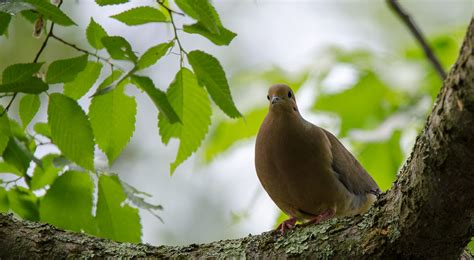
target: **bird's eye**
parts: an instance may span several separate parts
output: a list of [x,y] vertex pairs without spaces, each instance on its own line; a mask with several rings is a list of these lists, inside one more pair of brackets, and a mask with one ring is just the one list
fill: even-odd
[[288,97],[291,98],[292,96],[292,94],[290,90],[288,93]]
[[267,100],[270,100],[270,98],[268,94],[267,96]]

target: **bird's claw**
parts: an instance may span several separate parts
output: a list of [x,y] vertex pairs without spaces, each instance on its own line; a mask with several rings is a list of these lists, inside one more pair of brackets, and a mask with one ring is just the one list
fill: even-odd
[[275,231],[279,231],[281,235],[285,235],[286,232],[293,229],[295,226],[297,219],[294,217],[293,217],[286,220],[281,223],[280,224]]

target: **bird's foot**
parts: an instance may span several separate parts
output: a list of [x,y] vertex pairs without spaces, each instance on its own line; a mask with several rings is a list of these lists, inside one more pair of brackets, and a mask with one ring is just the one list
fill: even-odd
[[297,219],[294,217],[292,217],[286,220],[281,223],[280,224],[275,231],[280,231],[280,234],[283,235],[289,230],[293,229],[295,226]]
[[321,222],[331,218],[335,215],[335,211],[333,209],[329,209],[314,217],[302,225],[304,225],[304,226],[313,224],[317,224]]

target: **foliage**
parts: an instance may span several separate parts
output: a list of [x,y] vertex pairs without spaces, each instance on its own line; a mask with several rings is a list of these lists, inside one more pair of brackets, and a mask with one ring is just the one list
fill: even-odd
[[[181,141],[175,162],[170,165],[171,173],[185,160],[198,149],[209,128],[212,113],[210,97],[224,113],[234,118],[242,116],[234,103],[224,70],[216,58],[202,50],[194,50],[188,53],[180,43],[177,25],[173,22],[176,15],[186,15],[196,20],[194,24],[184,26],[184,33],[195,34],[205,37],[217,45],[228,45],[237,34],[224,27],[214,8],[208,0],[176,0],[177,8],[164,1],[157,1],[154,5],[134,7],[110,17],[119,21],[125,26],[136,26],[153,23],[168,23],[173,29],[174,37],[168,41],[151,47],[142,54],[137,53],[125,37],[110,34],[90,16],[89,24],[84,33],[90,47],[78,46],[55,34],[54,26],[72,27],[76,25],[73,19],[60,9],[63,1],[31,0],[8,1],[0,6],[0,35],[7,37],[9,24],[21,15],[34,25],[39,32],[44,31],[44,43],[32,61],[10,65],[3,71],[0,92],[1,98],[11,97],[6,107],[0,107],[0,173],[17,175],[15,180],[2,182],[0,188],[0,212],[13,211],[22,218],[47,222],[66,229],[122,241],[140,242],[142,235],[138,207],[149,211],[156,216],[155,210],[162,210],[161,206],[145,202],[144,194],[120,180],[118,176],[98,168],[94,162],[99,148],[107,157],[110,166],[114,163],[134,134],[137,109],[135,97],[127,94],[127,87],[138,88],[154,102],[158,112],[158,127],[164,143],[175,137]],[[179,52],[180,68],[166,92],[158,89],[149,77],[141,75],[140,71],[157,63],[174,49]],[[78,55],[52,60],[39,61],[42,53],[52,39],[78,50]],[[47,122],[36,122],[32,127],[28,127],[42,106],[47,108]],[[95,0],[101,6],[127,4],[129,0]],[[37,159],[38,146],[49,145],[55,150]],[[93,91],[89,108],[82,107],[80,101],[89,91]],[[19,98],[19,115],[15,115],[8,109]],[[117,61],[129,62],[131,70],[122,69]],[[105,48],[109,57],[100,56],[97,51]],[[97,82],[101,73],[109,73],[103,82]],[[187,57],[190,66],[186,67],[184,61]],[[21,119],[21,125],[15,121],[16,116]],[[179,12],[178,7],[186,14]]]

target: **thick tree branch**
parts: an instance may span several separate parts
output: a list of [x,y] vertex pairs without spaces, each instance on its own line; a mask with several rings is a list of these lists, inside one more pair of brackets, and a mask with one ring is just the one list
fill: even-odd
[[59,230],[49,225],[17,220],[10,215],[0,215],[0,258],[10,257],[53,258],[70,256],[77,257],[169,257],[178,258],[201,257],[237,257],[282,258],[286,257],[307,258],[425,258],[458,259],[474,232],[474,84],[474,20],[472,20],[458,59],[445,81],[432,111],[422,132],[418,137],[410,158],[402,169],[396,182],[390,191],[382,195],[371,210],[367,214],[350,218],[336,219],[317,225],[297,228],[284,237],[276,236],[269,232],[240,239],[221,241],[205,244],[180,247],[166,246],[155,247],[142,244],[120,243]]

